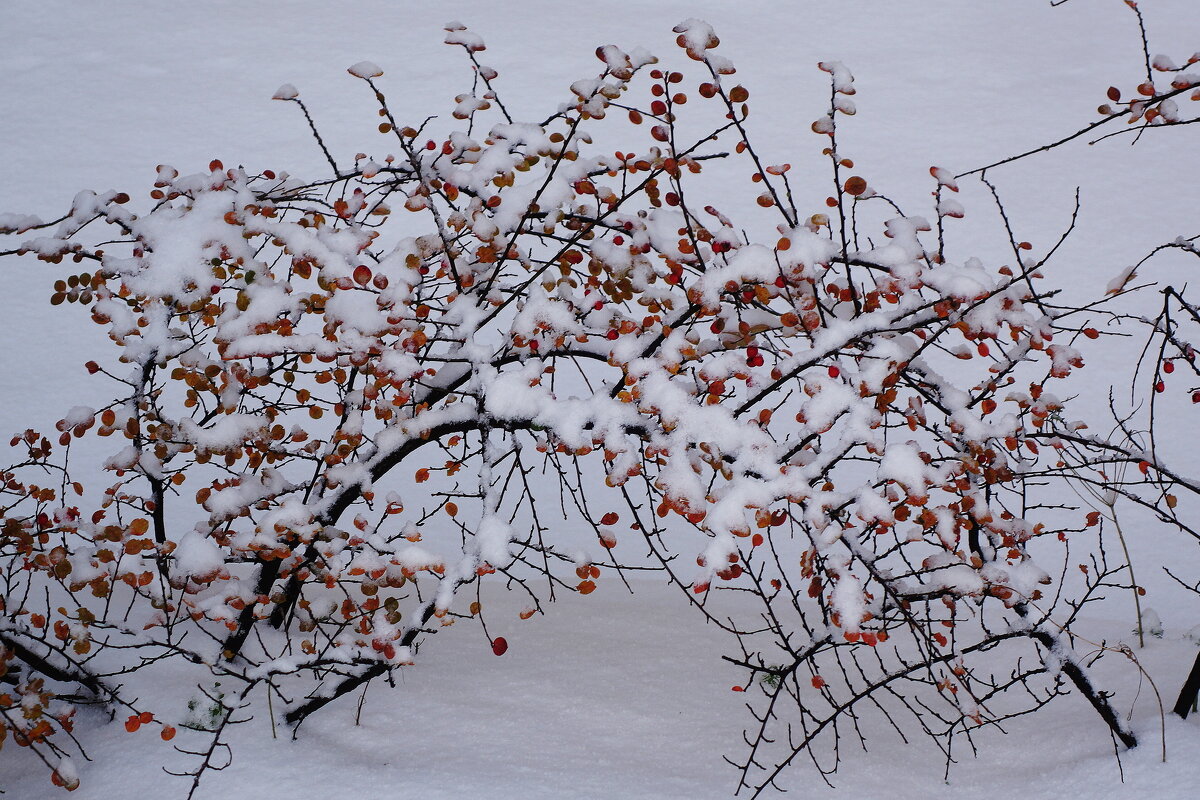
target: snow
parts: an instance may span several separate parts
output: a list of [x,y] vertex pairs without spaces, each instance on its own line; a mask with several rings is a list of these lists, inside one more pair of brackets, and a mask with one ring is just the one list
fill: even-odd
[[44,224],[43,220],[37,216],[24,214],[10,213],[0,213],[0,233],[23,233],[37,226]]
[[295,86],[289,83],[285,83],[278,88],[271,99],[284,100],[292,100],[298,97],[299,93]]
[[347,72],[356,77],[367,79],[382,76],[383,72],[379,66],[370,61],[364,60],[356,63],[347,68]]
[[444,39],[445,44],[461,45],[471,52],[476,52],[486,49],[483,38],[477,34],[470,31],[460,22],[451,22],[446,25],[447,34]]
[[[444,18],[458,14],[491,43],[487,52],[523,112],[537,113],[595,65],[590,48],[610,42],[667,53],[674,30],[719,73],[727,72],[707,19],[753,96],[756,113],[749,122],[781,157],[813,144],[796,145],[830,89],[853,92],[849,68],[857,75],[857,120],[839,120],[840,147],[872,167],[871,186],[915,204],[930,192],[927,163],[954,165],[932,172],[937,184],[961,195],[940,200],[939,215],[984,217],[987,195],[952,174],[1049,139],[1087,119],[1108,79],[1136,73],[1141,56],[1123,18],[1071,3],[1055,11],[1034,3],[971,8],[930,0],[898,10],[865,3],[808,4],[802,25],[780,24],[778,8],[769,3],[623,2],[593,10],[537,1],[518,14],[483,3],[451,3],[424,9],[367,2],[352,26],[328,5],[305,2],[268,17],[231,3],[195,3],[169,11],[136,2],[119,11],[47,4],[10,10],[0,41],[1,104],[0,137],[13,151],[0,197],[0,228],[19,232],[52,217],[75,188],[141,187],[164,159],[191,175],[218,154],[231,163],[315,172],[325,166],[291,104],[267,104],[271,86],[290,79],[301,84],[336,155],[355,152],[371,98],[347,90],[342,65],[373,53],[400,79],[388,96],[414,114],[481,108],[463,63],[435,50]],[[612,582],[588,598],[569,597],[543,616],[520,622],[521,597],[486,598],[485,614],[512,647],[497,659],[474,627],[440,632],[394,692],[374,685],[358,727],[351,701],[307,722],[298,741],[272,740],[265,714],[234,730],[234,764],[205,778],[200,797],[300,798],[337,795],[359,785],[424,797],[687,797],[728,795],[734,776],[719,755],[739,756],[743,694],[728,692],[746,676],[716,657],[733,646],[658,583],[641,582],[631,598]],[[1148,745],[1122,756],[1126,783],[1120,783],[1108,740],[1077,696],[983,741],[983,758],[964,757],[944,784],[938,758],[919,760],[876,719],[880,738],[834,779],[841,794],[826,789],[811,769],[799,768],[787,779],[807,796],[985,798],[1002,791],[1033,800],[1063,796],[1183,798],[1200,779],[1198,760],[1181,756],[1200,744],[1195,722],[1167,718],[1172,759],[1156,764],[1157,711],[1140,700],[1134,724]],[[1068,247],[1078,272],[1056,278],[1097,289],[1151,244],[1191,232],[1195,207],[1140,176],[1165,175],[1179,187],[1196,186],[1196,165],[1177,160],[1188,129],[1153,132],[1117,166],[1101,147],[1071,150],[1067,176],[1088,175],[1083,226]],[[44,311],[54,271],[28,258],[12,268],[0,331],[24,345],[1,352],[3,431],[21,429],[39,417],[84,423],[96,398],[79,365],[106,352],[102,334],[80,314],[67,334]],[[76,796],[106,799],[129,791],[181,797],[183,783],[159,772],[156,757],[128,758],[129,745],[158,738],[135,739],[97,714],[85,719],[94,760],[61,766],[85,781]],[[550,389],[529,385],[536,369],[508,372],[490,387],[485,408],[501,420],[528,417],[591,437],[619,435],[621,418],[582,402],[550,403]],[[1025,237],[1052,243],[1070,210],[1070,187],[1047,158],[995,173]],[[171,228],[169,207],[143,228],[160,249],[176,248],[179,271],[144,289],[164,295],[206,290],[205,244],[221,232]],[[1163,604],[1165,634],[1137,655],[1168,694],[1195,651],[1183,635],[1186,604]],[[1197,37],[1188,2],[1142,3],[1172,53]],[[228,448],[255,434],[262,422],[233,414],[180,434],[204,449]],[[780,269],[766,248],[752,246],[712,275],[706,303],[733,277],[775,278]],[[984,271],[971,263],[933,268],[923,280],[946,294],[970,299],[988,287]],[[9,747],[0,756],[16,765],[0,782],[15,797],[58,797],[36,766]],[[890,447],[878,474],[920,495],[929,469],[912,448]],[[862,255],[876,264],[908,264],[925,230],[907,220],[891,225],[893,236]],[[820,381],[806,406],[809,427],[827,428],[853,397],[841,382]],[[329,315],[369,334],[378,318],[371,293],[348,291],[336,294]],[[832,255],[827,240],[799,227],[791,233],[790,265],[816,269]],[[187,712],[175,691],[198,675],[171,666],[145,693],[183,721]],[[204,538],[187,532],[175,552],[196,573],[221,569],[220,551]],[[535,290],[523,313],[530,329],[571,330]],[[481,559],[501,559],[512,532],[490,517],[480,535]],[[238,486],[213,494],[209,509],[217,515],[272,487]],[[861,618],[861,586],[849,575],[834,588],[834,605]],[[1129,641],[1129,621],[1091,620],[1095,641]],[[731,530],[745,523],[741,496],[714,511],[714,524]],[[1096,69],[1096,41],[1123,42],[1122,66]],[[308,246],[352,269],[353,244],[312,241]],[[173,341],[165,326],[128,350],[138,361]],[[1111,659],[1106,672],[1125,692],[1142,680],[1133,666]],[[268,319],[288,302],[261,285],[248,292]],[[1134,242],[1112,196],[1126,207],[1151,207]],[[730,436],[719,407],[695,425],[714,441]],[[444,40],[479,52],[483,38],[452,23]],[[454,181],[480,190],[497,170],[483,162]],[[407,565],[437,564],[438,554],[408,546],[395,554]],[[951,564],[941,578],[946,585],[978,582],[977,571]],[[1059,370],[1075,366],[1075,348],[1058,343],[1049,350]],[[405,378],[419,367],[400,353],[388,355],[389,369]],[[607,49],[601,57],[609,67],[649,63],[640,49],[630,61]],[[359,79],[383,76],[380,65],[362,60],[348,70]],[[169,40],[137,35],[132,21],[179,34]],[[727,535],[711,543],[709,562],[720,561],[733,547]],[[264,352],[286,349],[281,336],[265,335],[252,340]],[[132,332],[137,326],[113,303],[114,330]],[[493,133],[523,142],[529,132],[514,124]],[[140,457],[132,447],[112,463],[132,468]],[[680,429],[676,440],[681,451],[699,434]],[[286,82],[274,97],[294,100],[299,92]],[[1132,266],[1108,286],[1115,291],[1131,280]],[[885,520],[891,508],[881,501],[866,507]],[[1028,184],[1043,189],[1027,201],[1015,197]],[[413,423],[413,432],[440,421],[431,415]],[[176,180],[175,168],[159,167],[161,182]],[[1032,586],[1040,575],[1004,576]],[[30,385],[43,396],[30,408]],[[815,207],[828,188],[812,189]]]
[[[350,787],[415,794],[434,800],[474,797],[543,800],[608,797],[666,800],[730,796],[730,769],[719,757],[741,734],[746,694],[729,691],[746,683],[747,673],[711,658],[721,634],[678,607],[679,598],[660,585],[638,582],[636,596],[602,584],[590,597],[568,597],[548,615],[519,620],[520,597],[484,594],[483,603],[492,633],[507,638],[510,649],[498,659],[480,633],[445,629],[420,657],[423,668],[401,671],[396,691],[372,685],[358,726],[352,701],[307,721],[293,742],[282,729],[273,740],[269,722],[261,717],[231,730],[234,760],[229,770],[207,776],[198,796],[295,800],[339,795]],[[908,745],[882,727],[868,754],[847,751],[854,763],[832,778],[835,789],[797,770],[784,785],[804,797],[832,800],[849,796],[869,800],[991,800],[999,790],[1027,800],[1049,800],[1085,794],[1106,800],[1146,797],[1187,798],[1200,778],[1200,765],[1189,755],[1200,743],[1196,724],[1167,715],[1168,765],[1160,765],[1158,711],[1148,690],[1136,705],[1144,746],[1121,756],[1124,784],[1108,738],[1092,721],[1093,710],[1077,697],[1060,700],[1058,711],[1026,717],[981,741],[982,758],[962,757],[943,781],[943,763],[920,738]],[[173,759],[170,749],[152,730],[128,735],[119,721],[101,728],[89,752],[96,762],[75,762],[83,783],[71,797],[100,800],[123,794],[130,787],[165,798],[184,797],[181,779],[162,774],[156,758]],[[1195,646],[1173,631],[1135,651],[1140,663],[1154,676],[1173,677],[1193,655]],[[173,709],[165,721],[177,726],[187,718],[189,674],[172,669],[142,699]],[[24,800],[47,800],[64,796],[30,765],[18,760],[15,773],[5,773],[5,790]],[[1128,625],[1104,620],[1088,629],[1095,641],[1129,638]],[[1102,677],[1138,682],[1137,667],[1124,659]],[[174,743],[186,744],[194,734],[181,726]],[[83,724],[99,725],[100,715],[89,715]],[[1052,746],[1030,747],[1030,742],[1053,742]]]
[[194,531],[189,531],[182,537],[173,553],[181,570],[188,574],[205,575],[216,573],[224,566],[224,558],[219,548],[205,534]]

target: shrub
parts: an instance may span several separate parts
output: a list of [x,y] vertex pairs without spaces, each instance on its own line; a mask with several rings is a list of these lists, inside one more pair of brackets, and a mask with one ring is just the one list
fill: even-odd
[[[34,750],[67,789],[78,783],[70,761],[73,706],[94,701],[169,740],[176,732],[132,698],[141,672],[166,659],[193,662],[212,689],[193,699],[183,751],[196,754],[192,788],[227,756],[225,729],[271,701],[292,727],[339,697],[416,662],[418,645],[444,626],[475,621],[498,657],[509,647],[470,596],[486,580],[526,596],[528,617],[562,592],[586,594],[632,570],[657,569],[706,617],[736,636],[752,713],[739,783],[761,793],[801,754],[830,772],[841,740],[868,709],[931,737],[949,758],[950,739],[1040,707],[1071,688],[1083,694],[1120,742],[1136,743],[1071,646],[1071,621],[1108,586],[1132,586],[1126,560],[1111,560],[1092,534],[1100,515],[1060,503],[1062,488],[1099,464],[1071,459],[1093,440],[1071,419],[1062,381],[1080,366],[1099,306],[1061,306],[1043,277],[1059,247],[1016,240],[1008,254],[955,254],[942,234],[965,211],[954,199],[961,176],[932,167],[927,216],[902,211],[838,148],[838,130],[855,113],[853,77],[843,64],[823,61],[833,100],[814,124],[833,189],[819,212],[797,207],[790,164],[770,162],[745,132],[751,102],[709,25],[690,19],[675,30],[692,67],[662,68],[650,54],[599,47],[600,74],[573,83],[568,101],[540,123],[515,122],[495,92],[479,36],[452,24],[446,37],[472,61],[476,85],[455,98],[456,131],[395,120],[380,67],[363,61],[348,70],[374,98],[391,154],[335,159],[313,127],[331,174],[313,178],[213,164],[195,175],[160,165],[147,206],[119,192],[81,194],[62,219],[0,218],[7,233],[28,234],[16,251],[82,270],[59,281],[50,303],[81,303],[107,331],[119,356],[86,368],[110,389],[98,407],[74,406],[51,434],[30,430],[13,438],[14,463],[2,476],[0,661],[13,688],[0,697],[5,732]],[[703,175],[727,161],[744,166],[757,190],[756,204],[726,209]],[[752,596],[762,616],[742,623],[720,617],[711,600],[725,589]],[[74,463],[71,448],[88,436],[115,440],[102,472]],[[1195,84],[1153,92],[1108,114],[1143,118]],[[1075,582],[1053,578],[1079,555],[1087,552]],[[293,86],[275,94],[313,120]],[[549,523],[555,509],[571,516],[574,533]]]

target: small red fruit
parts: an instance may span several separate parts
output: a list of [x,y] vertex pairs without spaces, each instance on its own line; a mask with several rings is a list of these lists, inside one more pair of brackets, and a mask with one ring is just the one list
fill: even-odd
[[508,650],[508,643],[504,637],[496,637],[492,642],[492,647],[493,653],[497,656],[501,656]]

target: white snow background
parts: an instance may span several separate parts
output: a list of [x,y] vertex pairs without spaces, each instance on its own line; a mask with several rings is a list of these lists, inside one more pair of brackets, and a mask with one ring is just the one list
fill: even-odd
[[[930,164],[960,172],[1056,139],[1092,121],[1110,83],[1131,90],[1143,68],[1135,18],[1120,0],[1073,0],[1053,9],[1048,0],[781,1],[413,2],[65,2],[0,4],[0,211],[56,217],[79,189],[119,189],[143,199],[160,162],[195,172],[212,160],[316,176],[326,167],[295,106],[268,100],[280,83],[296,84],[336,157],[380,150],[372,99],[344,68],[366,58],[385,69],[381,84],[402,121],[449,113],[453,96],[471,85],[462,51],[442,45],[444,23],[458,18],[485,38],[503,99],[515,118],[544,118],[566,96],[571,81],[596,72],[595,47],[609,42],[678,59],[671,26],[692,15],[713,23],[752,98],[751,134],[772,162],[792,161],[818,201],[830,190],[810,124],[828,103],[828,78],[814,67],[819,59],[843,60],[856,76],[858,115],[839,128],[840,148],[877,187],[907,208],[928,201]],[[737,777],[720,755],[738,756],[746,712],[732,687],[746,676],[718,659],[729,643],[662,586],[648,581],[630,598],[613,581],[588,598],[566,598],[545,618],[509,623],[510,652],[497,659],[471,625],[438,635],[393,689],[372,685],[358,727],[351,698],[308,721],[297,742],[272,738],[266,714],[233,729],[234,761],[227,771],[207,775],[197,797],[261,800],[371,796],[405,798],[715,798],[729,796]],[[917,737],[906,747],[890,729],[869,730],[869,754],[848,743],[831,791],[808,764],[795,767],[784,782],[800,797],[909,798],[1191,798],[1200,784],[1200,722],[1167,717],[1168,764],[1161,764],[1155,694],[1132,664],[1112,655],[1100,664],[1099,681],[1116,689],[1144,746],[1121,756],[1124,784],[1106,730],[1077,696],[983,737],[977,760],[963,747],[946,783],[937,751]],[[992,172],[1018,236],[1046,248],[1066,227],[1079,186],[1081,219],[1048,278],[1078,296],[1100,296],[1109,280],[1157,244],[1196,232],[1200,171],[1194,129],[1185,127],[1088,145],[1083,140]],[[83,362],[106,357],[108,342],[80,309],[47,305],[58,270],[29,258],[0,261],[0,433],[51,425],[73,405],[91,403]],[[80,762],[80,798],[183,797],[188,783],[160,771],[165,749],[95,715],[80,720],[91,762]],[[1150,603],[1162,616],[1167,634],[1136,653],[1170,706],[1196,650],[1182,635],[1195,625],[1197,604],[1152,569],[1142,569]],[[1153,51],[1183,59],[1200,47],[1200,14],[1194,0],[1142,0]],[[959,198],[968,211],[954,243],[986,259],[1006,247],[993,204],[980,183],[966,180]],[[19,800],[62,796],[37,765],[10,746],[0,753],[0,789]],[[1131,543],[1135,562],[1200,565],[1196,544],[1158,530],[1152,520],[1139,525]],[[1077,388],[1096,410],[1129,354],[1114,353],[1109,364],[1090,359]],[[165,669],[141,695],[148,708],[176,708],[182,720],[189,689]],[[1110,605],[1112,618],[1087,620],[1092,639],[1131,640],[1131,613],[1123,602]],[[1142,277],[1184,279],[1196,260],[1165,254]],[[1175,447],[1200,472],[1189,425]],[[515,602],[495,593],[496,619]]]

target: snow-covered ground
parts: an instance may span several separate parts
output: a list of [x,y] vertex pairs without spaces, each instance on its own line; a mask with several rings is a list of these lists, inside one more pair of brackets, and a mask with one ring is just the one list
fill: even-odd
[[[195,171],[211,159],[316,175],[324,163],[293,106],[267,99],[285,81],[298,86],[335,154],[378,148],[370,99],[344,68],[366,57],[387,70],[383,83],[403,120],[444,112],[471,78],[460,51],[441,45],[443,23],[459,18],[485,37],[506,103],[516,117],[542,118],[563,98],[571,81],[595,71],[594,47],[610,42],[676,57],[671,26],[692,15],[712,22],[753,97],[752,133],[773,160],[795,162],[802,195],[814,208],[829,190],[810,125],[827,102],[828,86],[815,61],[838,58],[855,71],[859,114],[843,131],[842,146],[877,186],[903,205],[926,202],[930,164],[960,172],[1055,139],[1091,121],[1110,83],[1131,89],[1142,67],[1136,20],[1118,0],[976,2],[697,2],[622,0],[599,6],[532,0],[517,3],[283,2],[269,6],[231,2],[154,3],[140,0],[117,4],[9,3],[0,12],[0,210],[55,216],[79,189],[119,189],[143,197],[160,162]],[[737,781],[721,754],[739,755],[745,696],[729,691],[746,677],[718,658],[732,644],[659,584],[645,583],[632,598],[612,584],[588,598],[566,598],[548,618],[520,622],[504,597],[493,600],[513,648],[497,659],[474,628],[440,633],[393,691],[373,685],[358,726],[350,699],[307,722],[297,742],[271,739],[266,714],[234,730],[234,765],[206,778],[199,797],[312,798],[365,794],[417,798],[724,797]],[[1077,697],[982,738],[979,759],[963,758],[943,783],[943,762],[920,738],[907,747],[881,725],[866,754],[848,749],[835,797],[1192,797],[1200,778],[1198,723],[1167,717],[1168,764],[1159,764],[1159,717],[1151,686],[1144,684],[1132,711],[1144,747],[1122,756],[1124,784],[1108,736]],[[1192,127],[1091,146],[1082,141],[992,173],[1019,237],[1041,246],[1054,241],[1069,221],[1076,186],[1083,200],[1079,228],[1059,255],[1056,280],[1074,292],[1100,294],[1107,281],[1158,243],[1195,232],[1200,170]],[[49,424],[86,397],[83,362],[105,356],[106,340],[77,307],[46,304],[56,271],[32,260],[0,261],[0,433]],[[160,771],[161,742],[150,748],[97,716],[81,725],[94,762],[81,767],[83,798],[109,798],[132,791],[167,798],[185,795],[187,784]],[[1170,705],[1196,650],[1184,637],[1197,607],[1154,575],[1144,578],[1167,633],[1136,654]],[[1200,48],[1200,20],[1190,0],[1142,0],[1153,49],[1183,57]],[[964,181],[960,248],[994,253],[1003,236],[984,188]],[[10,746],[0,752],[0,786],[13,798],[57,797],[41,770]],[[1199,562],[1194,544],[1160,539],[1151,530],[1133,541],[1134,559],[1177,558]],[[1132,699],[1142,677],[1131,662],[1110,655],[1099,675]],[[787,779],[805,797],[831,795],[812,768],[801,765]],[[1095,642],[1129,640],[1129,620],[1089,620]],[[190,676],[164,673],[151,691],[186,717],[177,686]],[[1102,397],[1109,375],[1099,369],[1090,389]],[[1155,269],[1192,267],[1167,255]]]
[[[453,800],[464,798],[606,798],[685,799],[730,797],[737,775],[720,755],[736,755],[746,715],[744,694],[731,691],[747,674],[717,659],[727,639],[681,607],[679,598],[657,583],[638,583],[632,597],[613,582],[586,598],[568,597],[548,617],[519,621],[513,597],[485,598],[495,631],[513,643],[505,656],[497,659],[475,627],[438,633],[416,666],[401,673],[395,690],[372,684],[356,727],[356,696],[306,722],[294,743],[283,728],[273,741],[266,714],[233,729],[234,762],[226,772],[207,774],[198,797],[292,800],[369,796]],[[1159,716],[1151,687],[1145,683],[1133,708],[1136,731],[1145,744],[1115,760],[1111,740],[1088,705],[1073,695],[1055,707],[979,738],[980,756],[973,760],[964,747],[946,782],[942,757],[920,736],[907,745],[868,714],[869,753],[849,744],[831,790],[807,763],[795,768],[784,783],[800,797],[875,800],[990,800],[998,796],[1051,800],[1063,797],[1189,799],[1200,778],[1200,763],[1191,755],[1200,744],[1200,727],[1167,714],[1168,764],[1161,764]],[[161,758],[180,768],[191,764],[171,755],[152,730],[129,735],[119,721],[106,725],[97,717],[83,720],[94,765],[81,766],[84,783],[73,796],[95,800],[119,797],[136,787],[139,796],[183,797],[188,783],[160,771]],[[1174,690],[1196,647],[1170,631],[1164,640],[1151,639],[1137,657],[1166,693]],[[29,760],[6,748],[0,770],[7,796],[24,800],[62,795]],[[180,687],[191,685],[185,676],[168,672],[142,696],[148,706],[176,709],[176,723],[188,718]],[[1139,680],[1135,666],[1116,655],[1098,673],[1132,699]],[[1088,628],[1098,637],[1129,639],[1128,623],[1100,621]],[[175,743],[187,744],[189,732],[182,728]]]

